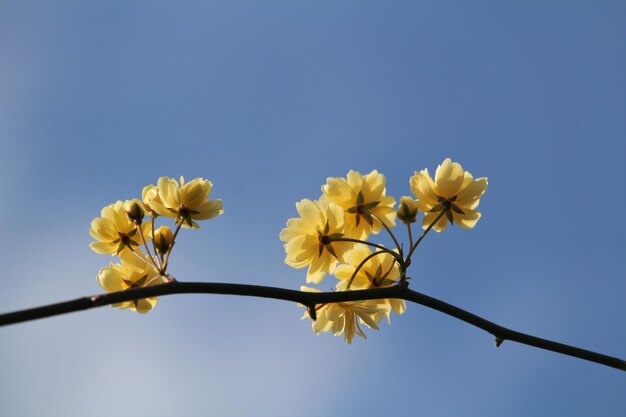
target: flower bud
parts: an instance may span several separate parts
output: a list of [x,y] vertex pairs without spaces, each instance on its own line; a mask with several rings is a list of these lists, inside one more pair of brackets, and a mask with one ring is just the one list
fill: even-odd
[[124,204],[124,209],[129,219],[133,222],[137,224],[141,224],[143,220],[145,213],[142,207],[142,203],[136,199],[131,200],[127,200]]
[[416,201],[410,197],[406,196],[401,197],[397,212],[397,216],[400,220],[406,224],[410,224],[415,222],[417,218],[417,212],[418,210]]
[[174,236],[172,231],[169,227],[165,226],[161,226],[155,232],[154,239],[155,248],[158,254],[165,255],[172,245]]

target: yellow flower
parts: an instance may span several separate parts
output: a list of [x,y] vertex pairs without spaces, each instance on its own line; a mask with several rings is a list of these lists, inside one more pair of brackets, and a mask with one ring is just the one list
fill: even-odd
[[[132,288],[136,288],[160,284],[164,283],[164,279],[158,273],[155,269],[138,259],[130,253],[126,252],[120,256],[122,263],[120,264],[111,263],[109,267],[102,268],[98,274],[97,279],[102,288],[108,292],[114,292],[127,290]],[[157,303],[157,297],[148,298],[135,300],[113,304],[112,306],[118,308],[129,308],[140,313],[145,313],[151,310]]]
[[[382,315],[389,310],[388,305],[380,302],[380,300],[368,300],[364,301],[357,301],[333,303],[325,304],[316,310],[317,319],[312,324],[313,331],[318,334],[322,332],[332,332],[335,336],[344,335],[344,340],[351,345],[355,333],[360,336],[366,339],[366,336],[361,327],[361,323],[373,329],[379,330],[377,323]],[[301,291],[319,292],[319,290],[302,286]],[[304,318],[308,317],[308,312],[305,312]]]
[[[401,275],[399,266],[392,255],[386,252],[373,256],[363,264],[356,274],[350,288],[354,290],[387,287],[395,284]],[[341,281],[337,284],[338,291],[343,291],[347,290],[347,284],[357,268],[365,259],[373,253],[370,249],[362,245],[356,245],[353,249],[346,254],[344,258],[347,263],[338,265],[333,274]],[[391,308],[384,312],[388,322],[390,322],[390,310],[392,310],[397,314],[403,314],[406,310],[406,304],[404,300],[400,299],[382,299],[377,301],[390,307]],[[376,321],[380,320],[379,316]]]
[[416,196],[419,210],[425,213],[422,224],[425,229],[439,216],[442,210],[447,209],[446,214],[434,225],[434,229],[439,232],[445,230],[448,222],[455,223],[462,228],[467,229],[474,227],[481,215],[476,209],[480,203],[480,199],[487,189],[488,183],[486,176],[475,180],[468,171],[464,171],[461,165],[448,158],[436,169],[434,182],[427,169],[415,173],[410,180],[411,191]]
[[166,177],[159,178],[158,183],[158,198],[155,198],[153,189],[150,188],[144,189],[144,202],[159,215],[176,219],[176,224],[180,224],[184,227],[197,229],[200,226],[193,220],[207,220],[217,216],[223,213],[222,204],[222,200],[208,200],[212,187],[212,182],[202,178],[197,178],[187,183],[184,182],[184,177],[180,176],[180,188],[178,182],[174,179]]
[[[96,253],[103,254],[117,254],[129,248],[135,250],[142,242],[138,227],[128,216],[124,208],[125,202],[119,201],[102,209],[101,213],[102,217],[97,218],[92,221],[90,229],[90,235],[98,241],[90,244],[90,246]],[[145,223],[140,226],[146,240],[151,238],[149,223]]]
[[375,170],[364,176],[358,172],[352,170],[347,173],[347,178],[327,178],[327,182],[322,188],[323,195],[322,199],[334,202],[343,208],[346,212],[346,234],[358,239],[366,239],[371,233],[378,234],[383,226],[376,218],[380,219],[389,227],[395,227],[396,213],[394,209],[395,201],[392,196],[386,196],[385,179],[384,175]]
[[343,237],[345,217],[343,210],[337,204],[304,199],[296,204],[296,208],[301,217],[288,219],[287,226],[280,233],[280,240],[285,243],[284,247],[286,252],[285,263],[295,268],[309,267],[307,274],[306,282],[320,283],[328,272],[333,268],[337,261],[341,261],[344,253],[352,247],[352,243],[332,240]]

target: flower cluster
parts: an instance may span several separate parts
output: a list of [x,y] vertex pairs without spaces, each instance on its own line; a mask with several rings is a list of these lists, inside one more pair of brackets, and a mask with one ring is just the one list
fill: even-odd
[[[457,163],[448,158],[437,167],[434,180],[426,169],[414,173],[410,180],[410,187],[413,197],[402,196],[396,209],[394,197],[386,195],[386,180],[384,175],[375,170],[365,175],[351,170],[345,178],[328,178],[322,189],[322,196],[317,200],[303,199],[295,205],[300,217],[289,219],[280,234],[286,253],[285,263],[295,268],[307,268],[306,283],[320,284],[329,273],[337,278],[336,291],[344,291],[380,288],[395,285],[407,285],[407,271],[414,251],[431,229],[441,233],[450,224],[466,229],[474,228],[480,216],[477,207],[487,188],[487,178],[475,179]],[[384,316],[390,323],[390,312],[404,313],[406,306],[404,300],[382,299],[316,305],[316,319],[311,326],[315,332],[331,332],[336,336],[343,334],[346,342],[351,343],[355,334],[366,338],[362,326],[378,329],[378,324]],[[396,225],[397,219],[406,225],[409,241],[408,248],[401,245],[392,230]],[[379,234],[385,229],[396,248],[391,249],[368,240],[372,234]],[[418,218],[418,212],[422,212],[422,235],[414,241],[411,226]],[[320,291],[316,288],[302,287],[302,291]],[[308,310],[303,317],[310,316]]]
[[[101,216],[93,220],[89,232],[95,241],[90,244],[91,249],[100,254],[108,254],[119,257],[120,263],[112,263],[99,271],[97,279],[102,288],[108,292],[114,292],[166,283],[174,280],[166,273],[171,253],[181,228],[199,229],[197,221],[210,219],[223,213],[221,200],[208,200],[213,184],[204,178],[197,178],[187,183],[180,176],[180,183],[174,179],[161,176],[156,185],[149,185],[143,188],[142,199],[118,201],[102,209]],[[157,303],[156,297],[115,304],[112,307],[127,308],[142,313],[150,311]],[[155,228],[155,221],[159,216],[174,219],[175,231],[165,225]],[[144,221],[147,215],[150,221]]]

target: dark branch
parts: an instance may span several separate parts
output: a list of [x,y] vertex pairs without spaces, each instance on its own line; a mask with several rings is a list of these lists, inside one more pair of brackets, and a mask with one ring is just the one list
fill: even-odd
[[315,304],[388,298],[403,299],[431,308],[475,326],[493,335],[497,346],[508,340],[594,362],[626,371],[626,361],[621,359],[540,338],[505,328],[462,309],[432,297],[411,290],[404,286],[395,286],[384,288],[338,292],[314,293],[264,286],[222,283],[194,283],[174,281],[166,284],[80,298],[64,302],[0,315],[0,326],[12,324],[123,302],[149,297],[176,294],[220,294],[261,297],[301,303],[314,312]]

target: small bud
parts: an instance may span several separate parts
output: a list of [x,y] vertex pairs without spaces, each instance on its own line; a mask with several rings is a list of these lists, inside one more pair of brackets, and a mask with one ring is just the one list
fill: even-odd
[[127,200],[124,204],[124,209],[130,220],[139,225],[142,223],[145,213],[142,207],[142,203],[136,199],[131,200]]
[[418,210],[416,201],[410,197],[406,196],[400,197],[400,203],[397,212],[397,216],[400,220],[406,224],[414,223],[417,219],[417,212]]
[[155,232],[154,238],[155,248],[157,252],[161,255],[166,255],[173,242],[173,232],[169,227],[165,226],[160,226]]

